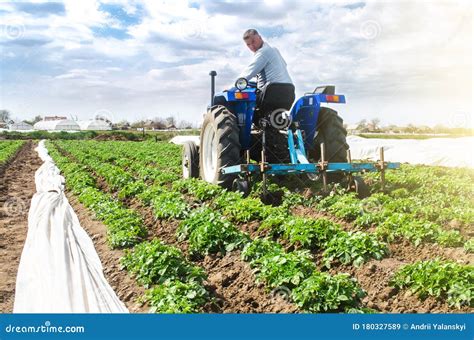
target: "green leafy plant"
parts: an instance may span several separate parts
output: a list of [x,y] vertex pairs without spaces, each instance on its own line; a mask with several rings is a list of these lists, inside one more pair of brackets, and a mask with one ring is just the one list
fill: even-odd
[[432,296],[447,301],[450,306],[455,306],[459,308],[463,305],[473,307],[474,303],[474,266],[470,265],[463,265],[450,261],[437,259],[426,261],[420,261],[401,267],[391,280],[392,285],[399,288],[407,288],[418,295],[422,300],[428,296]]
[[178,227],[177,233],[179,240],[188,239],[191,253],[196,254],[204,255],[211,253],[219,253],[224,254],[235,249],[241,248],[249,241],[248,236],[239,231],[238,229],[220,215],[207,208],[203,208],[194,211],[189,215],[187,219],[183,220]]
[[308,251],[299,250],[294,252],[277,254],[269,253],[253,261],[253,265],[257,268],[257,279],[264,282],[268,287],[272,289],[280,286],[284,286],[290,289],[297,286],[305,279],[311,275],[315,268],[312,258]]
[[338,237],[342,230],[339,225],[327,219],[322,218],[316,219],[310,219],[295,217],[286,219],[283,225],[284,233],[284,237],[288,239],[290,243],[299,245],[304,248],[318,248],[325,247],[326,243],[330,240]]
[[172,218],[181,219],[186,217],[189,211],[189,207],[186,201],[181,197],[180,193],[171,191],[169,191],[160,193],[152,199],[152,204],[154,213],[157,218],[162,219],[167,219]]
[[153,284],[160,284],[170,280],[174,281],[179,280],[185,282],[193,281],[202,282],[206,276],[203,269],[195,266],[188,262],[183,255],[180,250],[174,247],[163,244],[161,241],[154,239],[154,240],[140,243],[131,250],[127,250],[121,260],[121,264],[131,273],[137,278],[137,281],[147,287]]
[[468,253],[474,253],[474,238],[472,238],[465,242],[464,246],[464,250]]
[[260,225],[259,230],[269,230],[271,235],[278,237],[282,235],[284,231],[284,227],[285,221],[287,221],[290,217],[287,210],[283,208],[279,207],[267,207],[267,216],[263,220]]
[[25,143],[24,141],[0,141],[0,165],[1,165],[9,161]]
[[192,178],[190,179],[183,179],[173,182],[173,188],[183,193],[187,193],[191,195],[200,201],[206,201],[211,199],[222,193],[223,189],[217,185],[211,184],[202,180]]
[[256,239],[246,244],[242,251],[242,259],[245,261],[250,262],[251,266],[255,266],[256,261],[260,259],[265,256],[270,256],[271,254],[278,255],[284,253],[283,247],[278,243],[265,238],[263,239]]
[[352,263],[355,266],[359,266],[369,259],[381,259],[388,253],[388,249],[385,243],[379,241],[375,235],[361,232],[341,232],[327,243],[325,249],[323,256],[323,262],[326,267],[330,267],[332,262],[336,260],[343,264],[348,264]]
[[157,313],[196,313],[200,311],[200,307],[204,305],[209,299],[209,294],[203,286],[195,282],[168,281],[163,284],[153,287],[152,289],[147,291],[144,298],[151,306],[150,312]]
[[455,230],[441,230],[441,227],[436,238],[437,243],[441,245],[441,246],[450,247],[455,247],[463,245],[464,242],[462,237],[459,231]]
[[348,308],[353,308],[357,307],[361,300],[366,294],[358,285],[355,279],[351,278],[348,274],[340,274],[333,276],[327,273],[321,272],[314,272],[311,276],[306,279],[291,292],[292,299],[299,307],[307,311],[315,313],[324,312],[337,312],[343,311]]
[[262,220],[268,215],[268,211],[266,206],[258,199],[249,197],[244,199],[239,199],[235,201],[231,204],[223,207],[222,210],[223,214],[228,217],[231,221],[236,222],[248,222],[254,220]]
[[114,248],[123,248],[132,246],[140,242],[146,237],[147,233],[143,220],[138,214],[133,211],[122,206],[122,204],[112,198],[108,195],[92,187],[86,187],[79,196],[79,201],[89,208],[94,211],[98,219],[104,222],[107,227],[107,236],[109,244]]

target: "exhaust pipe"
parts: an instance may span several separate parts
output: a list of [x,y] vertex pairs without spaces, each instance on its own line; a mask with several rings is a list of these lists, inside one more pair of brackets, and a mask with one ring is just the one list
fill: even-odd
[[217,74],[217,72],[213,70],[214,71],[210,71],[209,75],[211,76],[211,106],[215,105],[214,104],[215,85],[215,78]]

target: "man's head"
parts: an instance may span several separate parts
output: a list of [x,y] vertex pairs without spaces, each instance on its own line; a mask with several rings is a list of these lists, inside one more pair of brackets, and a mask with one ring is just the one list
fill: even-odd
[[249,49],[253,52],[255,52],[262,47],[263,43],[263,41],[257,30],[253,29],[249,29],[243,34],[243,39]]

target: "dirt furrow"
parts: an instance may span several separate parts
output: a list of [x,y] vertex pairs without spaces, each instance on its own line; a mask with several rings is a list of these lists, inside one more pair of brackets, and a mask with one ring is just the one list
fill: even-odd
[[32,196],[36,193],[34,173],[41,166],[42,162],[34,150],[36,144],[30,141],[25,144],[16,156],[2,172],[0,179],[0,296],[0,313],[10,313],[13,311],[16,277],[22,251],[27,234],[28,226],[28,212]]

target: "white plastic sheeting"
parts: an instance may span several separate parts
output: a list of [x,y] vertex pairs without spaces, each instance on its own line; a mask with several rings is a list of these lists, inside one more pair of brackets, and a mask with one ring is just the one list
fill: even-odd
[[185,143],[186,142],[193,142],[198,145],[200,144],[200,137],[196,135],[189,135],[187,136],[183,135],[179,135],[174,137],[170,140],[170,143],[172,143],[180,145]]
[[21,258],[17,276],[14,306],[14,313],[127,313],[128,311],[124,305],[118,298],[104,277],[102,271],[102,266],[91,239],[81,227],[78,218],[69,203],[64,193],[64,179],[48,154],[42,140],[36,150],[44,163],[35,174],[36,192],[32,199],[28,217],[28,232]]
[[384,147],[385,160],[395,162],[406,162],[412,164],[437,165],[451,167],[465,167],[474,168],[474,157],[473,153],[474,147],[474,137],[444,138],[434,138],[421,140],[409,139],[380,139],[364,138],[356,136],[349,136],[347,139],[351,152],[352,159],[366,159],[375,160],[379,159],[379,153],[380,147]]
[[[465,167],[474,168],[474,137],[444,138],[433,138],[421,140],[409,139],[386,139],[364,138],[356,136],[347,136],[347,142],[350,146],[351,156],[354,160],[361,159],[378,160],[380,148],[384,147],[385,160],[388,161],[415,164],[434,165],[452,167]],[[182,144],[188,141],[192,141],[199,145],[199,136],[175,136],[169,142],[176,144]]]

